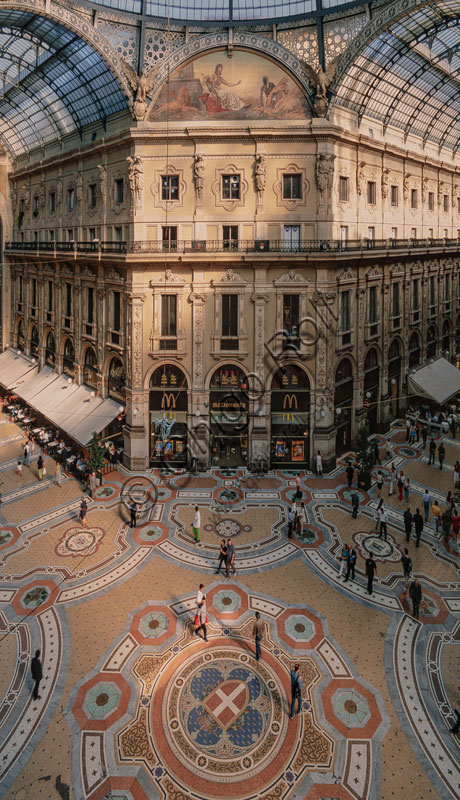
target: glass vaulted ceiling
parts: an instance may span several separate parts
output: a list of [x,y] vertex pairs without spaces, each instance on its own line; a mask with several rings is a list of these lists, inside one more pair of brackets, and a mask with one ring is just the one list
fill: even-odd
[[5,9],[0,7],[0,136],[16,155],[61,137],[94,121],[102,119],[127,106],[126,100],[115,78],[102,58],[83,40],[57,22],[27,12]]
[[[306,16],[321,9],[329,9],[352,4],[339,0],[273,0],[95,0],[95,3],[118,10],[138,14],[142,13],[155,18],[169,18],[174,21],[199,22],[238,22],[268,20],[274,21],[284,18]],[[359,5],[361,0],[357,0],[353,5]]]

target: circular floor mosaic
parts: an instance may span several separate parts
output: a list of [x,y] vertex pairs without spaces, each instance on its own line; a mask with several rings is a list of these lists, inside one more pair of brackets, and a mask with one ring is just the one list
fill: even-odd
[[362,558],[367,559],[371,554],[376,561],[389,562],[399,562],[402,556],[402,552],[397,544],[391,534],[387,534],[386,541],[383,535],[380,537],[377,532],[358,532],[352,536],[354,544]]
[[75,557],[88,556],[96,552],[100,543],[104,536],[104,531],[100,528],[86,528],[76,527],[68,530],[59,541],[55,549],[56,554],[65,557]]

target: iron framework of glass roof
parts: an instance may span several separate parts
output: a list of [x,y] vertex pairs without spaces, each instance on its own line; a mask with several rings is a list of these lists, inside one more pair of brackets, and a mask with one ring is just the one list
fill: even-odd
[[0,135],[16,155],[59,138],[90,123],[104,118],[127,107],[127,101],[115,77],[99,54],[77,35],[56,21],[20,10],[0,8]]

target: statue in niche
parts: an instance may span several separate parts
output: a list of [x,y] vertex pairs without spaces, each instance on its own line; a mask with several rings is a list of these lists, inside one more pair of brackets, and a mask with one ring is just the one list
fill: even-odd
[[255,170],[255,179],[256,191],[260,194],[264,192],[266,184],[266,157],[262,154],[256,155]]
[[382,172],[381,184],[381,188],[382,198],[386,199],[388,195],[389,174],[389,170],[388,168],[384,168]]
[[83,179],[81,173],[82,172],[77,172],[76,175],[76,198],[77,204],[81,204],[83,196]]
[[364,172],[365,162],[360,162],[358,167],[357,176],[357,192],[358,196],[362,195],[363,190],[365,181],[365,174]]
[[318,189],[322,195],[326,189],[331,189],[333,185],[334,165],[335,155],[321,153],[317,155],[316,168],[316,178]]
[[403,181],[403,194],[404,200],[407,200],[409,195],[409,180],[412,174],[408,173],[407,172],[404,176]]
[[197,202],[201,203],[203,197],[204,181],[204,174],[205,170],[203,157],[201,155],[197,154],[194,159],[193,174],[195,185],[196,198]]
[[132,203],[135,207],[141,203],[143,190],[144,190],[144,171],[142,159],[138,156],[128,156],[126,160],[129,164],[129,180]]
[[133,108],[136,121],[142,121],[145,117],[147,109],[147,95],[154,87],[157,68],[153,67],[146,74],[143,69],[138,76],[132,66],[122,59],[120,59],[121,64],[125,74],[135,94]]
[[303,61],[302,66],[308,77],[315,88],[315,98],[313,107],[316,114],[320,117],[325,117],[327,113],[329,105],[329,101],[327,97],[327,92],[334,78],[340,57],[340,55],[332,60],[327,66],[325,72],[321,67],[316,72],[310,65]]
[[63,185],[61,180],[58,180],[56,184],[56,192],[57,208],[61,208],[62,204],[63,194]]
[[106,170],[103,165],[96,165],[99,172],[99,187],[102,200],[105,204],[106,197],[107,177]]

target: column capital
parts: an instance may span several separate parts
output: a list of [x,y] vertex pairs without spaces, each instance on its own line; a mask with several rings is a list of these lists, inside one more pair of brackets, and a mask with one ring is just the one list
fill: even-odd
[[252,293],[251,297],[251,301],[255,303],[259,303],[263,302],[266,303],[269,301],[269,295],[266,293],[262,291],[257,291],[257,290]]

